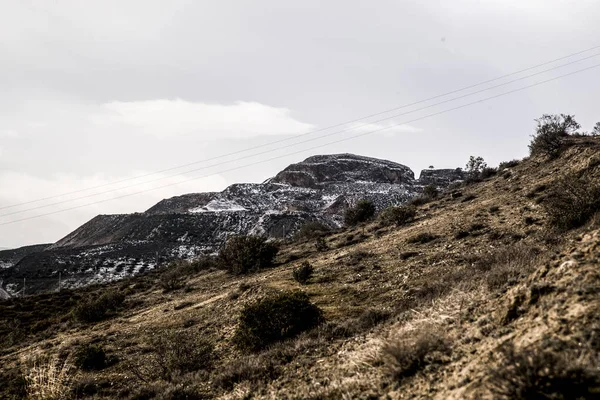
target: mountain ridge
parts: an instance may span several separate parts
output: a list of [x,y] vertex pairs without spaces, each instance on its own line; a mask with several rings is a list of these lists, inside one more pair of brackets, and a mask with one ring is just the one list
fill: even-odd
[[8,291],[18,293],[22,279],[35,276],[39,283],[31,280],[32,290],[54,290],[59,270],[64,277],[62,285],[70,287],[118,279],[154,268],[159,263],[178,258],[191,258],[216,252],[231,235],[259,235],[277,239],[290,238],[305,222],[318,221],[333,228],[342,227],[344,211],[361,199],[371,199],[377,210],[404,203],[421,193],[424,186],[433,185],[440,189],[465,178],[461,170],[425,170],[421,172],[422,180],[416,179],[413,171],[407,166],[391,161],[346,153],[326,155],[316,155],[290,165],[263,183],[234,183],[220,192],[190,193],[172,197],[160,201],[145,211],[131,214],[98,215],[40,252],[28,252],[20,259],[0,272]]

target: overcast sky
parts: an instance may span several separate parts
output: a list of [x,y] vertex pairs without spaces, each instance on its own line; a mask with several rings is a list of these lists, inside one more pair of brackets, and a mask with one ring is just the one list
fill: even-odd
[[[0,0],[0,208],[73,191],[77,194],[0,210],[0,224],[186,180],[183,184],[0,227],[0,248],[56,241],[97,214],[144,211],[160,199],[184,193],[221,190],[234,182],[261,182],[289,164],[315,154],[348,152],[392,160],[409,166],[417,173],[431,164],[438,168],[463,166],[470,155],[481,155],[490,163],[526,156],[528,139],[534,128],[534,119],[544,113],[572,113],[587,130],[599,119],[600,69],[592,70],[489,101],[418,121],[413,119],[599,63],[599,57],[460,100],[384,121],[372,122],[394,113],[364,121],[368,126],[345,126],[247,152],[89,191],[82,190],[278,141],[434,96],[599,45],[600,2],[596,0],[561,1],[553,0],[357,1],[207,0]],[[305,149],[362,133],[391,126],[395,128],[315,149]],[[87,198],[20,213],[13,213],[83,196]],[[327,134],[331,136],[307,143],[292,144]],[[243,165],[280,157],[254,166]],[[396,113],[433,104],[429,102]],[[184,173],[218,163],[222,165]],[[97,197],[91,194],[113,190]],[[271,153],[250,157],[270,149]]]

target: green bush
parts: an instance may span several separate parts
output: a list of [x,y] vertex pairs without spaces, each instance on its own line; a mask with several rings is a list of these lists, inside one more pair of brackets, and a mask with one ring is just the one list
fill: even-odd
[[559,180],[553,186],[552,190],[545,199],[542,204],[550,219],[550,223],[559,230],[567,230],[579,227],[586,223],[596,213],[600,210],[600,184],[592,178],[582,177],[572,177]]
[[437,198],[439,195],[439,191],[436,186],[432,185],[428,185],[423,188],[423,195],[428,198],[433,199]]
[[316,221],[311,221],[303,224],[300,228],[296,235],[296,238],[301,240],[304,239],[315,239],[321,237],[326,234],[331,230],[328,226],[320,222]]
[[125,300],[125,296],[122,292],[114,291],[109,291],[97,297],[93,294],[86,299],[81,300],[73,310],[73,313],[76,319],[83,322],[96,322],[104,319],[121,306]]
[[512,168],[520,164],[520,160],[515,159],[513,160],[501,162],[500,163],[498,167],[498,171],[499,169],[500,171],[508,168]]
[[245,306],[240,315],[239,324],[233,339],[234,343],[242,349],[256,351],[262,349],[271,344],[285,339],[293,337],[302,332],[314,328],[323,321],[322,312],[316,305],[312,304],[306,294],[298,292],[285,292],[268,296],[252,304]]
[[90,344],[83,346],[76,351],[74,355],[74,362],[76,366],[84,370],[100,370],[104,368],[107,364],[107,359],[106,354],[102,346],[93,344]]
[[359,200],[355,206],[347,209],[345,215],[345,224],[348,226],[353,226],[363,222],[367,221],[373,217],[375,213],[375,208],[372,202],[368,200]]
[[278,244],[267,242],[265,238],[254,236],[237,236],[228,240],[226,244],[219,254],[220,261],[226,270],[236,275],[252,272],[272,267],[274,262],[274,259],[279,250]]
[[394,224],[400,226],[405,224],[411,221],[415,218],[416,214],[416,207],[413,205],[407,205],[403,206],[399,206],[389,207],[382,211],[379,217],[382,224],[386,225],[390,225]]
[[540,118],[535,120],[537,124],[536,133],[532,135],[532,139],[529,145],[529,149],[532,156],[537,155],[541,155],[553,158],[559,156],[565,146],[566,141],[569,136],[574,134],[582,126],[574,120],[574,116],[562,114],[558,115],[551,115],[545,114]]
[[313,274],[314,270],[312,266],[308,261],[304,261],[301,266],[293,270],[293,276],[294,280],[301,284],[305,284],[309,281]]

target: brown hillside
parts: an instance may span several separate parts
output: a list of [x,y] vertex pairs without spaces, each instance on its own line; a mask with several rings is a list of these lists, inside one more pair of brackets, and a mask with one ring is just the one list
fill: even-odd
[[[410,398],[461,399],[511,398],[511,387],[527,387],[527,382],[508,382],[507,375],[525,376],[515,365],[549,363],[566,376],[574,391],[583,386],[598,391],[598,351],[600,347],[600,219],[597,215],[580,228],[556,232],[545,209],[562,177],[573,183],[582,180],[600,187],[600,141],[592,138],[572,138],[570,147],[556,160],[529,158],[483,181],[457,187],[419,207],[414,221],[403,226],[386,226],[378,221],[324,237],[329,249],[317,252],[314,240],[284,244],[275,268],[237,277],[213,268],[191,274],[182,288],[165,293],[159,286],[160,275],[155,273],[103,287],[29,298],[13,303],[0,303],[0,366],[1,398],[18,398],[24,377],[55,364],[62,366],[75,362],[80,349],[91,343],[105,348],[108,359],[99,371],[72,366],[56,384],[59,398],[197,399],[202,398],[242,399],[257,398],[273,399]],[[289,290],[305,292],[324,312],[325,322],[315,329],[256,353],[238,350],[231,342],[243,307],[271,293]],[[170,356],[156,356],[162,337],[185,347],[185,337],[201,338],[215,344],[210,363],[200,371],[162,374]],[[82,323],[68,314],[79,302],[116,289],[126,294],[125,302],[101,322]],[[293,269],[308,261],[316,271],[307,285],[301,285],[292,278]],[[180,340],[166,334],[172,330],[187,332]],[[577,378],[585,382],[576,387]]]

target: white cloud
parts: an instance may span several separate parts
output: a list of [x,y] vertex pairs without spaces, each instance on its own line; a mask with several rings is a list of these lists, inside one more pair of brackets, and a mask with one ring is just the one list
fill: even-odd
[[[12,189],[0,193],[0,246],[18,246],[29,243],[54,242],[97,215],[106,214],[140,212],[144,211],[162,199],[186,193],[223,190],[228,184],[220,175],[207,177],[115,200],[109,199],[139,192],[158,187],[188,180],[193,176],[157,174],[149,177],[51,199],[12,208],[1,208],[38,199],[56,196],[146,174],[141,170],[127,176],[106,176],[101,174],[83,177],[62,174],[47,178],[4,170],[0,175],[0,187]],[[78,206],[84,206],[67,211],[6,225],[1,224]],[[65,199],[65,203],[11,215],[5,215],[63,201]],[[96,196],[74,200],[91,194],[104,192],[118,188],[124,189]],[[87,205],[101,200],[109,200],[97,204]],[[151,180],[159,180],[151,183],[142,183]],[[134,186],[138,182],[143,184]]]
[[[161,99],[131,102],[122,102],[116,101],[102,105],[110,113],[99,118],[108,118],[111,123],[119,123],[140,129],[143,132],[161,138],[193,134],[208,138],[219,138],[223,137],[234,138],[251,137],[267,135],[287,135],[304,133],[312,129],[313,125],[297,121],[292,117],[290,110],[286,108],[278,108],[254,102],[247,102],[239,101],[228,105],[191,102],[180,99],[171,100]],[[101,122],[96,116],[96,122]]]

